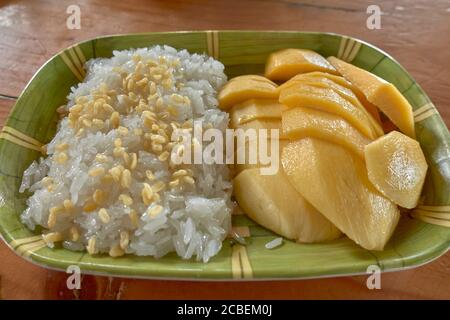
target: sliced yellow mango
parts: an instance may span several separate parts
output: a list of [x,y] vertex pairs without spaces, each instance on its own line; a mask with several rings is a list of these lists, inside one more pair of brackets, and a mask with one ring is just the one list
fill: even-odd
[[373,118],[381,125],[380,115],[377,107],[368,101],[364,94],[356,87],[344,78],[343,77],[324,72],[320,72],[312,72],[298,75],[292,78],[278,87],[278,90],[280,90],[290,85],[290,84],[306,77],[315,79],[320,78],[325,78],[330,80],[337,84],[350,90],[355,94],[361,103]]
[[382,250],[394,231],[400,216],[397,206],[376,190],[368,179],[366,169],[363,161],[341,146],[320,139],[306,138],[289,143],[283,148],[282,157],[282,163],[286,174],[293,187],[310,203],[329,220],[351,239],[364,248],[370,250]]
[[377,106],[400,130],[411,138],[415,138],[415,134],[414,121],[412,107],[403,95],[398,90],[394,85],[371,73],[334,57],[327,58],[333,66],[349,81],[363,92],[368,101]]
[[315,71],[321,71],[338,74],[336,71],[326,59],[319,54],[313,51],[305,49],[285,49],[272,53],[269,57],[266,63],[265,76],[270,79],[276,81],[285,81],[298,74]]
[[370,121],[365,113],[342,97],[333,90],[329,88],[321,88],[298,83],[280,91],[279,101],[283,104],[289,107],[307,107],[317,109],[338,115],[345,119],[367,137],[374,140],[377,136]]
[[281,168],[276,175],[261,175],[259,169],[249,169],[241,172],[234,180],[234,193],[239,205],[248,216],[261,225],[287,238],[302,242],[318,242],[336,239],[340,236],[340,231],[324,217],[311,205],[291,186]]
[[[380,121],[375,119],[370,112],[367,111],[366,107],[363,106],[359,99],[352,90],[333,81],[326,77],[315,77],[307,76],[310,74],[302,74],[295,77],[278,88],[279,90],[291,86],[297,84],[303,84],[311,86],[315,86],[323,88],[330,88],[340,95],[343,98],[347,100],[361,110],[366,116],[370,122],[377,136],[381,136],[385,134],[380,124]],[[378,120],[379,119],[379,115],[377,111]],[[295,78],[294,82],[292,80]]]
[[267,78],[261,75],[253,74],[248,74],[244,75],[238,76],[232,78],[228,80],[228,82],[239,81],[248,80],[252,80],[261,82],[276,85],[274,82]]
[[308,76],[315,77],[324,77],[338,84],[351,90],[355,94],[366,109],[379,124],[381,124],[380,114],[377,107],[368,101],[364,94],[356,87],[344,78],[340,76],[333,75],[328,73],[317,72],[313,72],[308,74]]
[[278,94],[277,91],[277,85],[271,81],[261,76],[255,75],[247,75],[245,76],[241,76],[234,78],[226,83],[220,91],[218,95],[219,107],[224,110],[228,109],[234,105],[244,102],[246,100],[255,98],[268,99],[276,99]]
[[364,158],[364,147],[372,141],[364,136],[344,119],[337,115],[309,108],[296,107],[283,112],[282,117],[282,125],[283,135],[291,139],[299,139],[307,137],[311,137],[318,138],[342,145],[355,153],[362,158]]
[[279,139],[286,139],[282,132],[281,119],[256,119],[239,125],[238,127],[234,128],[235,129],[241,128],[241,129],[245,130],[249,129],[253,129],[257,130],[256,133],[258,136],[258,130],[263,129],[264,129],[268,130],[267,133],[267,137],[271,137],[271,132],[270,130],[273,129],[278,130]]
[[378,190],[395,203],[405,208],[411,209],[417,206],[424,182],[428,166],[421,148],[417,141],[397,131],[393,131],[388,134],[365,146],[365,156],[369,179]]
[[[265,142],[266,144],[261,143],[259,139],[256,139],[253,145],[247,140],[244,145],[240,145],[236,146],[234,166],[236,174],[241,172],[247,169],[259,168],[264,167],[268,167],[272,164],[268,163],[262,164],[261,162],[261,158],[259,154],[261,152],[266,156],[272,158],[272,147],[275,151],[276,156],[277,154],[278,167],[281,168],[281,154],[282,148],[290,141],[286,140],[280,140],[276,139],[278,146],[272,144],[273,139],[266,139]],[[239,161],[238,156],[244,157],[245,161]]]
[[229,112],[231,120],[229,125],[234,128],[241,124],[257,119],[281,119],[281,112],[287,109],[287,107],[279,103],[277,99],[251,99],[237,105],[233,106]]

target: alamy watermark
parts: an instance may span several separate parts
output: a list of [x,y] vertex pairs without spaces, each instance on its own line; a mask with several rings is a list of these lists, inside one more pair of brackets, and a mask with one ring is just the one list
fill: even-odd
[[69,5],[66,10],[66,13],[69,15],[66,20],[66,25],[67,29],[72,30],[77,29],[77,30],[81,29],[81,10],[79,6],[77,5]]
[[173,131],[171,141],[176,142],[171,153],[171,162],[177,165],[184,164],[259,164],[261,175],[275,175],[279,169],[279,129],[227,129],[224,131],[214,128],[204,129],[201,121],[194,121],[192,128],[186,129],[178,129]]
[[375,265],[369,265],[366,271],[367,274],[370,274],[366,281],[366,285],[369,290],[377,289],[381,289],[381,270],[379,266]]
[[366,10],[366,13],[370,15],[369,16],[366,21],[366,27],[371,30],[377,29],[377,30],[381,29],[381,19],[382,13],[381,8],[377,5],[369,5]]
[[81,270],[79,266],[75,265],[69,265],[66,270],[66,273],[71,275],[67,277],[66,284],[66,285],[68,289],[73,290],[80,290],[81,288]]

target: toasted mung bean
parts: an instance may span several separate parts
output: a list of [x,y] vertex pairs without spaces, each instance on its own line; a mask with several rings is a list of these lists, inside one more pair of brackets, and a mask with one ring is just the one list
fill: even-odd
[[131,174],[130,170],[126,169],[124,170],[123,170],[121,178],[121,185],[124,189],[125,188],[129,189],[131,185]]
[[110,119],[111,125],[113,128],[117,128],[120,124],[120,116],[118,112],[116,111],[114,111],[111,115]]
[[138,159],[137,158],[137,154],[135,153],[131,153],[131,158],[130,169],[133,170],[137,167],[137,163]]
[[191,185],[195,184],[195,181],[193,177],[189,176],[184,176],[183,179],[183,181]]
[[151,187],[153,192],[158,192],[164,189],[166,185],[165,184],[163,181],[158,181],[154,183]]
[[62,164],[66,163],[68,159],[68,155],[64,152],[59,152],[61,153],[56,154],[55,159],[56,162],[60,164]]
[[121,194],[120,196],[119,194],[119,201],[121,201],[124,205],[129,206],[131,206],[133,204],[133,200],[129,195],[125,194]]
[[151,187],[148,183],[143,183],[143,188],[141,192],[141,194],[143,201],[145,205],[149,205],[152,201],[153,195],[153,191]]
[[95,158],[96,160],[97,161],[103,163],[107,161],[108,159],[108,157],[106,155],[102,154],[97,154]]
[[52,184],[53,184],[53,178],[49,177],[44,177],[42,180],[42,182],[43,186],[47,187]]
[[96,167],[91,169],[90,169],[88,173],[89,175],[93,177],[102,176],[105,174],[105,168],[101,167]]
[[98,212],[98,215],[101,221],[105,224],[109,223],[110,219],[110,216],[105,208],[101,208]]
[[69,144],[67,143],[61,143],[55,146],[55,150],[59,152],[64,151],[69,147]]
[[121,231],[120,234],[120,247],[124,250],[128,247],[129,243],[129,233],[126,231]]
[[47,243],[51,243],[58,242],[63,240],[63,237],[61,233],[59,232],[51,232],[46,234],[45,234],[42,236],[44,241]]
[[108,171],[110,175],[111,175],[114,180],[114,181],[119,182],[122,174],[122,170],[120,170],[120,167],[113,167]]
[[123,249],[121,248],[119,244],[115,244],[110,248],[109,255],[114,258],[117,257],[123,256],[125,253]]
[[176,180],[173,180],[169,182],[169,186],[170,188],[174,188],[178,186],[180,182],[180,180],[178,179],[174,179]]
[[86,212],[91,212],[97,209],[97,204],[95,202],[88,200],[90,201],[87,201],[83,207],[83,211]]
[[117,147],[122,147],[122,140],[120,138],[116,138],[114,141],[114,146]]
[[68,211],[72,210],[74,206],[72,201],[69,199],[67,199],[63,201],[63,207],[64,207],[66,211]]
[[146,173],[145,171],[147,179],[151,181],[155,180],[155,177],[151,170],[146,170]]
[[120,125],[117,129],[118,133],[122,136],[124,136],[128,135],[129,131],[129,129],[125,127],[121,126]]
[[125,152],[125,149],[122,147],[115,147],[113,150],[113,155],[117,158],[122,157],[124,152]]
[[75,242],[79,240],[80,235],[77,227],[75,226],[73,226],[70,228],[71,240]]
[[104,191],[100,190],[101,189],[97,189],[94,191],[93,198],[94,202],[97,204],[102,204],[105,200],[105,195]]
[[147,211],[148,215],[153,218],[160,214],[162,212],[163,208],[161,205],[156,205],[154,206]]
[[138,227],[138,223],[139,219],[137,214],[135,210],[132,209],[129,214],[130,220],[133,226],[136,228]]
[[169,159],[170,153],[167,151],[163,151],[158,157],[159,160],[163,162],[167,161],[168,157]]
[[93,236],[88,240],[88,244],[86,248],[86,249],[90,255],[92,255],[96,253],[96,238],[97,237]]
[[130,164],[130,155],[126,152],[125,151],[122,155],[122,156],[125,166],[129,166]]
[[173,176],[174,178],[183,176],[187,175],[187,171],[184,169],[180,169],[176,171],[172,174],[172,178]]

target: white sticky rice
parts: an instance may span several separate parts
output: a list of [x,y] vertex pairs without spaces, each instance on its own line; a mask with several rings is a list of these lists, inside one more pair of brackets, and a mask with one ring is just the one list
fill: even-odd
[[[158,158],[162,151],[154,152],[151,137],[157,130],[146,124],[142,111],[150,107],[156,112],[159,124],[164,123],[170,128],[170,122],[189,125],[189,119],[203,120],[203,125],[225,131],[228,123],[228,114],[217,109],[217,91],[226,81],[223,64],[205,55],[190,54],[185,50],[178,51],[168,45],[133,50],[115,51],[110,59],[93,59],[86,63],[87,76],[84,81],[72,89],[55,137],[47,146],[47,156],[32,163],[24,173],[20,192],[27,190],[32,193],[27,202],[28,207],[21,215],[22,221],[32,230],[38,225],[44,228],[44,234],[53,234],[46,239],[51,248],[57,243],[70,250],[87,250],[91,253],[109,253],[114,256],[125,254],[160,257],[174,251],[184,260],[195,256],[197,260],[205,262],[218,253],[229,230],[232,204],[230,198],[232,188],[227,166],[223,164],[206,164],[174,166]],[[120,127],[115,127],[106,109],[101,112],[95,109],[92,114],[70,121],[69,113],[88,105],[92,107],[104,94],[105,102],[120,114]],[[131,186],[123,187],[120,181],[114,181],[109,173],[113,167],[129,168],[133,153],[137,155],[137,165],[131,171]],[[163,182],[165,186],[151,204],[144,204],[142,194],[144,183],[151,185],[158,181]],[[173,172],[181,169],[187,169],[196,183],[187,183],[180,177],[178,186],[169,187],[169,182],[174,181]],[[97,168],[104,168],[103,174],[92,176],[90,171]],[[132,204],[124,204],[122,193],[132,198]],[[93,194],[98,190],[102,201],[93,202]],[[129,85],[127,77],[131,72],[138,75]],[[106,209],[108,219],[99,215],[100,209]],[[162,211],[150,214],[155,206],[162,206]],[[147,74],[148,83],[140,81]],[[153,181],[148,175],[149,169],[153,176]],[[169,106],[176,112],[167,112]],[[53,209],[54,217],[48,217]],[[120,149],[117,156],[114,148]],[[160,63],[165,64],[161,70]]]

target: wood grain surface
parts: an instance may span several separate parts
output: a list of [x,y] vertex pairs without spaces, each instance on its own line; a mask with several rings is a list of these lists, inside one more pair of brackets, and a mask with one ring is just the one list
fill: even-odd
[[[32,76],[45,61],[60,50],[76,42],[102,35],[122,33],[183,30],[226,29],[323,31],[341,33],[365,40],[388,52],[404,66],[424,89],[438,108],[447,125],[450,125],[450,22],[450,4],[448,0],[354,1],[348,0],[334,1],[293,0],[163,1],[128,0],[124,1],[90,0],[46,0],[26,1],[0,0],[0,128],[23,88]],[[82,277],[82,290],[68,290],[66,284],[66,274],[37,267],[17,256],[4,244],[0,242],[0,298],[7,299],[163,299],[167,298],[184,299],[204,298],[243,299],[269,298],[276,299],[374,299],[401,298],[450,299],[450,253],[431,263],[416,269],[399,272],[382,274],[382,290],[369,290],[366,285],[366,276],[296,281],[226,282],[201,282],[153,281],[87,276]],[[380,30],[369,30],[366,26],[367,15],[366,10],[370,4],[378,4],[383,13]],[[77,4],[81,9],[81,30],[68,30],[66,26],[67,6]]]

